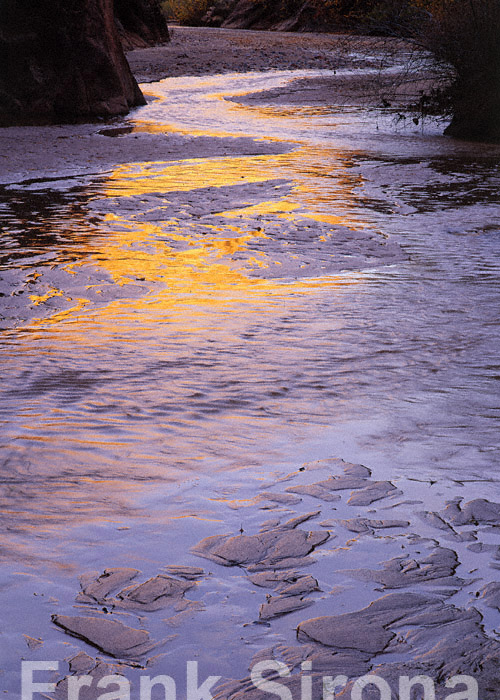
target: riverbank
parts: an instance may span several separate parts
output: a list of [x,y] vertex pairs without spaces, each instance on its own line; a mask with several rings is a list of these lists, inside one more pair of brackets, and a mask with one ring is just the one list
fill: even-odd
[[382,45],[389,54],[409,47],[400,40],[382,40],[374,38],[336,34],[292,33],[174,26],[170,28],[171,41],[164,45],[131,51],[126,55],[138,82],[153,82],[169,77],[255,71],[315,69],[333,70],[348,64],[370,65],[370,59],[362,56],[380,52]]
[[[288,104],[299,107],[336,105],[381,109],[389,115],[404,116],[406,108],[411,108],[408,118],[419,116],[421,95],[440,85],[442,78],[411,46],[400,40],[341,35],[307,34],[182,27],[171,28],[172,41],[168,44],[130,51],[127,56],[135,77],[148,95],[147,84],[167,78],[197,76],[254,71],[326,71],[325,75],[299,79],[284,89],[237,98],[247,103]],[[94,124],[68,125],[49,127],[14,127],[0,130],[0,184],[57,173],[65,177],[86,168],[87,172],[121,163],[157,160],[175,160],[180,157],[204,157],[234,153],[257,154],[278,148],[248,140],[226,139],[225,143],[207,137],[187,138],[181,134],[163,130],[162,134],[137,131],[133,138],[116,140],[104,137],[106,123]],[[136,111],[132,111],[129,119],[116,119],[108,125],[133,123]]]
[[[352,104],[377,107],[415,107],[422,96],[441,86],[446,79],[432,64],[429,59],[410,43],[400,39],[384,37],[370,37],[342,34],[299,33],[187,27],[174,26],[170,30],[172,42],[163,46],[136,50],[128,53],[127,57],[136,78],[140,83],[154,82],[167,77],[193,76],[254,71],[277,71],[310,70],[340,71],[338,76],[310,81],[308,88],[316,91],[314,101],[318,104]],[[297,105],[301,100],[312,101],[305,91],[299,90],[296,95]],[[372,71],[369,76],[362,76],[361,72],[367,69]],[[346,69],[353,74],[346,74]]]

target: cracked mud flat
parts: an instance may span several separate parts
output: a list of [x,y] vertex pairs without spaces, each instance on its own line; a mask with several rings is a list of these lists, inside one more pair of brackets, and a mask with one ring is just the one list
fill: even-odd
[[[339,63],[339,53],[321,36],[311,64],[312,38],[277,37],[256,69],[280,68],[284,73],[211,75],[193,57],[171,80],[149,86],[151,104],[129,119],[112,124],[1,132],[2,330],[2,521],[0,598],[3,610],[1,683],[7,697],[19,697],[20,659],[59,661],[54,698],[67,698],[69,676],[123,674],[137,689],[141,675],[170,674],[183,694],[187,661],[198,660],[200,679],[217,674],[216,698],[270,697],[251,682],[248,669],[260,660],[282,660],[292,673],[278,680],[300,698],[301,677],[311,676],[315,697],[321,697],[323,676],[377,674],[396,688],[399,675],[427,674],[435,680],[438,700],[450,694],[443,684],[453,674],[468,673],[478,679],[481,700],[498,698],[500,586],[497,381],[499,234],[497,150],[443,140],[436,125],[403,130],[377,102],[349,106],[325,93],[343,71],[372,69],[376,56]],[[155,78],[174,46],[136,57],[150,78]],[[241,68],[224,43],[216,53],[218,73]],[[230,33],[229,43],[273,41],[272,37]],[[96,687],[82,689],[80,699],[97,700]],[[357,95],[370,75],[362,72],[350,96]],[[337,76],[317,73],[338,68]]]
[[[385,679],[397,698],[400,676],[428,675],[436,681],[436,698],[446,697],[449,693],[448,678],[465,673],[479,678],[480,698],[496,698],[500,669],[500,641],[485,634],[482,615],[477,605],[465,608],[446,602],[461,590],[476,583],[473,576],[463,580],[453,575],[460,564],[456,551],[442,547],[434,537],[424,538],[407,528],[408,522],[358,519],[356,524],[370,522],[377,528],[405,528],[405,532],[382,539],[407,542],[399,546],[406,549],[412,546],[431,553],[418,557],[411,552],[378,564],[381,569],[331,570],[329,576],[375,582],[380,596],[365,607],[342,613],[333,598],[330,604],[333,614],[303,618],[296,626],[296,644],[290,646],[279,644],[257,654],[252,663],[271,659],[283,663],[292,673],[286,677],[275,673],[268,676],[289,689],[294,697],[300,695],[303,675],[310,677],[314,694],[322,696],[324,675],[348,675],[351,680],[337,688],[338,697],[349,698],[356,677],[373,674]],[[469,539],[480,538],[490,517],[495,513],[497,505],[481,498],[467,503],[452,501],[439,513],[433,513],[439,520],[438,530],[443,530],[442,523],[453,529],[445,518],[451,514],[456,524],[477,526],[480,530],[468,531]],[[224,683],[216,698],[265,697],[268,691],[259,690],[250,678]],[[356,540],[344,540],[342,528],[364,535],[374,536],[374,529],[354,527],[351,519],[330,521],[337,551],[354,547]],[[490,584],[476,593],[488,607],[499,604],[498,584]],[[280,615],[279,603],[287,587],[279,597],[270,597],[261,609],[261,618],[270,604],[270,614]],[[297,609],[284,597],[281,614]],[[366,690],[367,697],[380,698],[380,691],[372,687]],[[267,585],[273,588],[280,579],[274,572]],[[390,509],[408,511],[406,504],[400,501]],[[234,565],[246,566],[247,559],[241,553]],[[348,473],[361,465],[345,465],[344,470]],[[413,525],[423,513],[413,511]],[[249,559],[254,550],[247,536]],[[312,578],[310,591],[316,590],[317,579]],[[302,592],[298,591],[297,606],[302,603]],[[390,593],[395,588],[408,590],[403,593]],[[210,547],[211,542],[203,542],[202,548]],[[397,655],[405,660],[392,661]],[[302,671],[308,661],[307,674]],[[264,575],[257,583],[267,581]],[[328,459],[323,466],[328,470]],[[337,593],[334,586],[331,597]],[[344,476],[332,477],[342,480]]]
[[[287,678],[273,677],[299,697],[305,662],[314,693],[322,694],[324,675],[349,675],[349,683],[338,691],[338,698],[349,698],[355,678],[372,673],[386,680],[397,697],[399,676],[427,675],[435,680],[437,699],[449,696],[448,678],[465,673],[478,679],[481,698],[495,698],[500,676],[500,642],[484,628],[487,609],[500,609],[500,582],[483,585],[474,566],[462,577],[455,575],[463,566],[456,551],[443,543],[452,531],[456,542],[480,543],[492,527],[499,526],[499,504],[481,498],[466,502],[461,497],[445,502],[439,512],[421,511],[422,501],[414,501],[410,510],[403,491],[394,487],[378,498],[378,511],[369,503],[358,504],[352,497],[378,485],[366,467],[334,458],[301,465],[300,469],[260,487],[262,498],[244,506],[245,518],[260,524],[255,533],[209,535],[191,547],[191,555],[207,560],[209,568],[168,564],[165,571],[143,582],[140,570],[116,567],[82,575],[75,601],[79,615],[53,614],[53,624],[85,645],[75,656],[67,658],[70,674],[57,682],[56,699],[65,697],[69,677],[86,673],[97,680],[112,673],[132,679],[144,669],[152,676],[171,669],[168,650],[183,636],[182,612],[201,616],[210,611],[212,596],[220,585],[228,586],[242,610],[242,630],[265,626],[261,642],[277,637],[279,641],[257,651],[248,667],[266,659],[283,662],[292,674]],[[268,697],[250,678],[224,679],[214,690],[215,698]],[[400,555],[384,560],[371,557],[375,569],[365,566],[369,551],[380,547],[380,553],[400,551]],[[300,502],[283,508],[278,495],[303,488]],[[359,580],[366,583],[369,603],[357,606]],[[466,589],[472,597],[468,605],[452,603]],[[342,568],[341,564],[361,558],[359,569]],[[246,583],[243,596],[231,582],[243,578]],[[330,498],[333,482],[340,495],[333,505]],[[393,515],[404,515],[410,520],[381,518],[388,511]],[[154,639],[147,630],[154,627],[163,637]],[[430,527],[426,537],[421,533],[422,521]],[[377,697],[373,689],[367,688],[367,697]],[[97,697],[85,689],[83,698]],[[477,563],[471,556],[466,567]],[[187,600],[186,593],[201,600]],[[155,618],[161,610],[162,625]],[[272,629],[280,621],[279,634]],[[355,509],[356,518],[346,517]],[[276,514],[269,520],[269,508]],[[315,510],[300,512],[313,505]]]

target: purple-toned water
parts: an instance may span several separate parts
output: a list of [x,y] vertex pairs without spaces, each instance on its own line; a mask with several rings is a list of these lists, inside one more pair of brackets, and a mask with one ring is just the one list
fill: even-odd
[[[0,599],[4,616],[6,686],[14,698],[19,658],[26,652],[21,634],[47,638],[39,658],[64,658],[64,636],[50,630],[50,613],[72,604],[78,574],[111,566],[132,566],[152,575],[166,563],[198,563],[188,549],[205,535],[236,530],[245,516],[227,504],[252,495],[260,484],[298,468],[303,462],[334,456],[361,462],[406,490],[417,480],[427,484],[421,497],[440,505],[452,494],[500,500],[499,449],[500,147],[456,142],[443,138],[437,125],[401,129],[390,116],[344,108],[298,109],[248,107],[221,98],[284,84],[294,73],[168,79],[147,89],[158,98],[134,114],[136,131],[116,139],[141,138],[141,131],[272,138],[281,143],[283,153],[268,155],[224,154],[196,159],[187,146],[187,159],[117,166],[116,170],[5,184],[0,190],[2,275],[1,470],[2,514]],[[203,628],[198,624],[196,645],[216,626],[220,649],[231,642],[231,631],[207,611]],[[203,659],[208,666],[214,654],[223,672],[245,668],[245,647],[230,660],[220,659],[215,649]],[[236,625],[245,617],[233,603],[229,615]],[[213,600],[223,601],[225,592],[219,589]],[[258,649],[258,638],[245,642]]]

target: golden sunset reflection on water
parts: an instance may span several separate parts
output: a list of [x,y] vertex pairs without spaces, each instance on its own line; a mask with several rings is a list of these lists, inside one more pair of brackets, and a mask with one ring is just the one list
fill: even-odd
[[[362,181],[352,168],[352,159],[333,148],[274,137],[268,155],[253,154],[256,143],[221,140],[217,156],[127,163],[115,166],[53,206],[48,197],[46,219],[38,217],[55,256],[52,263],[38,266],[40,277],[29,284],[31,317],[18,334],[12,367],[32,364],[35,378],[29,386],[30,406],[9,433],[15,451],[12,458],[22,476],[34,469],[38,508],[59,513],[55,520],[76,528],[80,517],[93,525],[144,517],[156,522],[173,517],[195,517],[182,497],[152,509],[138,513],[136,503],[153,499],[152,484],[165,491],[172,485],[229,471],[236,473],[269,458],[284,460],[288,438],[328,427],[331,410],[317,392],[337,397],[348,382],[340,372],[331,391],[320,376],[330,372],[330,363],[313,359],[326,334],[335,331],[337,343],[343,338],[340,317],[350,309],[349,292],[362,294],[368,279],[365,269],[392,258],[377,230],[369,227],[354,204]],[[193,129],[141,120],[108,132],[118,140],[149,134],[186,133],[216,139],[224,133],[211,127]],[[20,520],[34,521],[19,503]],[[232,114],[240,115],[239,106],[228,105]],[[266,448],[254,454],[256,440]],[[196,517],[206,517],[198,502]],[[24,225],[31,215],[21,210]],[[255,116],[273,121],[274,115]]]
[[[60,331],[78,334],[78,323],[104,333],[109,322],[152,324],[183,312],[199,317],[216,309],[241,313],[240,306],[254,307],[253,312],[269,313],[279,309],[290,294],[308,295],[318,288],[358,283],[363,279],[360,272],[293,277],[287,269],[288,262],[300,266],[300,256],[290,251],[278,260],[273,254],[272,241],[280,221],[309,226],[306,222],[357,227],[361,222],[350,223],[342,216],[328,215],[309,206],[310,190],[298,179],[286,193],[270,200],[265,198],[280,184],[290,181],[298,162],[295,154],[199,159],[164,163],[137,163],[117,167],[104,183],[97,198],[105,204],[108,199],[114,209],[103,216],[90,250],[82,250],[82,258],[62,267],[70,275],[87,274],[93,268],[108,280],[86,285],[93,297],[65,298],[73,303],[69,308],[34,320],[34,327],[55,327],[62,322],[71,321],[71,332],[65,323]],[[255,187],[246,203],[219,210],[217,194],[250,185]],[[190,194],[195,213],[180,210],[172,217],[172,208],[180,193]],[[53,288],[44,295],[31,295],[33,303],[39,305],[55,296],[65,296],[65,290]],[[127,289],[122,298],[105,301],[105,292],[109,284]],[[329,244],[329,233],[316,236],[318,244]],[[269,221],[273,222],[274,229],[266,232]],[[285,240],[288,234],[284,228],[281,233]]]

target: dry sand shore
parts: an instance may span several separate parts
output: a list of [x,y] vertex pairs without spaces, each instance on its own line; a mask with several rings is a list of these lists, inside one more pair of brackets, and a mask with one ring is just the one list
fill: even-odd
[[[313,34],[309,33],[300,34],[262,31],[246,31],[226,29],[177,27],[171,28],[172,42],[162,46],[133,50],[126,55],[138,82],[151,82],[167,77],[235,72],[307,69],[336,69],[342,66],[357,64],[368,65],[362,55],[380,50],[382,44],[387,48],[387,42],[365,37],[350,37],[346,35]],[[390,41],[392,48],[388,53],[405,48],[404,42]]]

